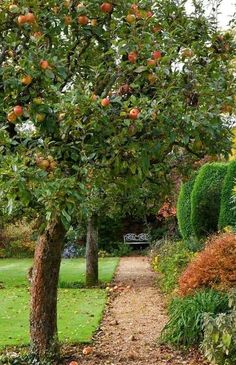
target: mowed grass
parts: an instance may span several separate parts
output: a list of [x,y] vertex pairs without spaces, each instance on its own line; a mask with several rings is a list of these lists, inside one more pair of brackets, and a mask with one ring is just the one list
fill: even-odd
[[[23,346],[29,344],[29,294],[27,278],[27,270],[32,265],[32,260],[22,259],[2,259],[0,262],[0,282],[4,285],[4,289],[0,289],[0,350],[9,346]],[[106,301],[107,295],[106,290],[102,289],[59,289],[58,302],[58,331],[60,341],[64,343],[86,343],[90,342],[95,331],[98,327],[101,320]],[[85,279],[85,261],[82,259],[75,259],[71,260],[63,260],[60,275],[61,280],[65,283],[79,282],[83,283]],[[100,260],[99,265],[99,278],[101,282],[108,283],[113,277],[118,262],[118,258],[105,258]]]
[[[6,288],[28,286],[27,272],[31,265],[33,261],[30,259],[0,259],[0,283]],[[78,283],[85,284],[85,259],[80,258],[78,259],[70,259],[62,260],[60,274],[60,282],[64,284]],[[100,258],[99,261],[99,281],[103,283],[107,283],[111,281],[115,270],[119,260],[118,258]]]
[[[64,343],[83,343],[90,342],[93,334],[97,328],[102,317],[103,311],[106,301],[106,291],[99,289],[59,289],[58,308],[58,329],[60,341]],[[29,344],[29,292],[24,288],[14,288],[14,290],[10,289],[1,290],[0,305],[0,349],[9,346],[20,346]]]

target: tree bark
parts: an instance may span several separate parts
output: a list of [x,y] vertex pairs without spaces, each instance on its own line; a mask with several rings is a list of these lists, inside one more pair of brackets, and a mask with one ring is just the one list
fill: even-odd
[[56,357],[59,353],[59,349],[57,333],[57,291],[62,250],[65,233],[66,233],[64,227],[59,219],[53,219],[48,225],[45,231],[39,238],[35,253],[32,277],[31,300],[30,328],[31,348],[32,352],[39,360]]
[[87,231],[86,252],[86,285],[91,287],[92,286],[96,286],[98,283],[98,229],[97,220],[95,216],[93,216],[89,218],[88,222]]

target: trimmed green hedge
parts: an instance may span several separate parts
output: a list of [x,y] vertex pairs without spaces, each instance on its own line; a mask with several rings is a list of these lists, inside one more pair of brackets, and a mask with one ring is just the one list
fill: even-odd
[[219,222],[219,229],[222,229],[228,226],[232,226],[235,227],[236,225],[236,209],[232,208],[235,207],[235,203],[233,203],[232,199],[233,193],[233,189],[235,185],[236,177],[236,160],[234,160],[229,163],[226,176],[225,177],[222,190],[221,201],[220,213]]
[[184,240],[188,240],[193,234],[193,232],[190,218],[191,216],[191,195],[194,185],[196,177],[195,173],[190,180],[185,183],[182,184],[180,190],[178,198],[177,207],[177,214],[178,224],[181,235],[182,236]]
[[194,234],[197,239],[204,237],[213,232],[217,232],[218,228],[218,224],[220,209],[221,193],[224,180],[227,170],[228,164],[222,163],[210,163],[205,165],[200,169],[195,182],[191,196],[191,221]]

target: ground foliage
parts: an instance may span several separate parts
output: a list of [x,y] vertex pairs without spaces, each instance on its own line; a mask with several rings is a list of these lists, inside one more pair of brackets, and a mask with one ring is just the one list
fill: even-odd
[[183,298],[179,297],[174,298],[170,304],[168,309],[168,313],[170,317],[168,322],[163,331],[161,339],[166,343],[176,346],[184,346],[188,347],[200,344],[203,338],[203,319],[205,313],[209,313],[212,315],[228,311],[228,298],[226,294],[223,294],[213,290],[201,290],[203,291],[198,291],[194,294]]

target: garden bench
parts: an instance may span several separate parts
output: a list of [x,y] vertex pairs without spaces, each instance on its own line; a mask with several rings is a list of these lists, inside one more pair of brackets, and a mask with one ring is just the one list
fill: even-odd
[[133,245],[133,244],[142,245],[149,245],[150,243],[150,238],[148,234],[144,233],[137,234],[133,233],[129,233],[124,235],[124,244],[128,244]]

